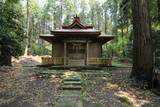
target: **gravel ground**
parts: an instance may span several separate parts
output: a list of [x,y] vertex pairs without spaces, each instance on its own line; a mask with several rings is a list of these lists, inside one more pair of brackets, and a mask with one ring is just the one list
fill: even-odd
[[112,74],[112,76],[105,78],[91,78],[87,80],[90,81],[90,87],[88,87],[87,92],[88,93],[89,93],[90,98],[87,106],[85,107],[92,107],[90,102],[103,105],[105,107],[160,107],[160,96],[158,96],[152,93],[151,91],[143,89],[137,88],[138,87],[133,85],[133,79],[132,81],[129,77],[130,73],[129,70],[121,69],[113,70],[107,71]]
[[22,57],[22,58],[18,60],[14,59],[13,67],[1,67],[0,70],[1,71],[0,74],[0,107],[51,107],[52,105],[51,103],[55,98],[57,90],[57,85],[59,80],[55,78],[45,79],[37,79],[35,75],[38,70],[39,69],[34,66],[40,63],[31,57]]
[[[52,78],[46,79],[37,79],[35,75],[38,71],[39,73],[39,68],[35,67],[35,65],[40,64],[40,58],[31,56],[29,57],[21,57],[18,61],[17,59],[13,59],[13,67],[0,67],[0,107],[53,107],[52,102],[55,102],[58,94],[58,89],[57,89],[60,79],[53,76]],[[105,71],[113,75],[106,77],[86,77],[87,85],[85,86],[85,90],[83,90],[83,106],[86,107],[160,107],[160,96],[155,95],[151,91],[137,88],[133,84],[133,80],[130,79],[129,76],[130,73],[128,69],[115,69],[117,70],[113,70]]]

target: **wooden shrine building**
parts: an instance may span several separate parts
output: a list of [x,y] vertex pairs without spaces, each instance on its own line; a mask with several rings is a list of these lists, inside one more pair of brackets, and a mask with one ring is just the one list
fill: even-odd
[[91,26],[85,26],[80,23],[80,18],[76,16],[76,17],[73,18],[73,22],[71,25],[67,26],[62,26],[62,29],[58,30],[55,30],[51,31],[51,35],[46,35],[40,36],[40,38],[47,41],[52,44],[52,57],[42,57],[42,64],[68,65],[84,66],[85,65],[111,65],[111,58],[102,58],[102,45],[107,42],[113,39],[114,38],[113,36],[101,35],[101,31],[100,30],[96,30]]

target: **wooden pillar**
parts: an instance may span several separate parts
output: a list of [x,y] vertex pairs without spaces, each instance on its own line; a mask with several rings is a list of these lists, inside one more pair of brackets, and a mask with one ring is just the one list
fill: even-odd
[[53,43],[52,45],[52,58],[53,56]]
[[66,57],[67,59],[67,44],[68,43],[64,42],[64,65],[68,64],[65,62],[67,62]]
[[53,43],[52,41],[52,58],[54,56],[53,51],[54,53],[54,48]]
[[86,47],[86,65],[88,65],[88,61],[89,51],[89,42],[87,40]]
[[103,46],[104,45],[100,44],[101,48],[101,57],[100,55],[101,59],[103,55]]

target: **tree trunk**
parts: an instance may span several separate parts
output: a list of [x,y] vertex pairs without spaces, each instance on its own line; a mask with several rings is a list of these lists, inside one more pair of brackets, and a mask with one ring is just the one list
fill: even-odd
[[2,55],[1,57],[0,55],[0,59],[2,59],[4,60],[0,62],[0,65],[11,66],[11,56],[6,56]]
[[106,13],[104,13],[105,15],[105,34],[107,34],[107,13],[106,8],[104,12]]
[[54,23],[54,27],[52,28],[56,29],[56,15],[54,11],[53,15],[54,19],[53,18]]
[[12,66],[11,65],[11,55],[6,55],[6,51],[4,45],[4,44],[1,45],[1,49],[0,60],[1,58],[0,65]]
[[122,24],[121,30],[121,34],[122,38],[124,37],[124,33],[123,26]]
[[92,8],[91,12],[92,10],[92,14],[91,18],[92,22],[92,26],[96,27],[93,25],[95,25],[94,22],[94,12]]
[[118,1],[117,0],[113,0],[114,7],[113,14],[112,16],[111,16],[114,28],[113,29],[113,35],[118,35],[118,30],[116,24],[118,23],[117,20],[118,22],[118,17],[117,13],[118,9]]
[[[27,6],[26,4],[27,10],[27,19],[26,26],[27,24],[26,29],[26,34],[28,39],[29,35],[29,0],[27,0]],[[26,38],[26,43],[24,56],[25,56],[29,54],[28,51],[29,40],[27,39]]]
[[[124,29],[122,24],[121,31],[121,36],[124,40]],[[127,56],[125,54],[125,49],[123,47],[122,51],[123,57]],[[122,46],[124,44],[123,40],[122,42]]]
[[158,20],[160,23],[160,0],[157,0],[157,4],[158,12]]
[[61,0],[61,8],[60,6],[61,10],[60,21],[60,29],[62,25],[63,13],[63,0]]
[[133,30],[134,34],[133,45],[133,66],[131,74],[131,77],[134,77],[139,80],[147,82],[149,87],[147,88],[151,88],[152,81],[153,67],[153,52],[152,45],[151,28],[149,15],[148,6],[148,1],[146,0],[132,0],[132,5],[133,23]]

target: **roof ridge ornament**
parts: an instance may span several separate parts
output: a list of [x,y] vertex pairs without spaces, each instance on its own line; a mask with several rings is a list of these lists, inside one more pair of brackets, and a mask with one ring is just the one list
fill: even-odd
[[73,22],[79,22],[80,24],[80,17],[77,16],[77,13],[76,15],[73,19]]
[[93,29],[93,26],[85,26],[81,23],[80,19],[81,18],[77,16],[77,13],[75,17],[73,17],[73,21],[71,25],[66,26],[62,26],[62,29],[78,29],[76,30],[85,29]]

